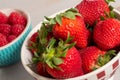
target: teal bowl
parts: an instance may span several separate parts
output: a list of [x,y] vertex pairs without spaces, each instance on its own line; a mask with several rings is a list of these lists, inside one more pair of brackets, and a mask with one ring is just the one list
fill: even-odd
[[29,13],[23,10],[17,9],[1,9],[0,11],[6,14],[7,15],[8,15],[13,11],[17,11],[23,14],[27,19],[27,23],[25,28],[23,32],[14,40],[8,44],[2,47],[0,47],[0,67],[5,66],[7,66],[15,63],[19,61],[20,59],[21,48],[23,43],[23,42],[27,36],[29,32],[30,32],[32,28],[31,24],[30,15],[28,14]]

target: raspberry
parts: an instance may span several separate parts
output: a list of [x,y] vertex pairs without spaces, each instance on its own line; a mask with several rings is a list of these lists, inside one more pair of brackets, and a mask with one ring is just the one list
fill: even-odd
[[1,47],[7,44],[8,42],[6,38],[6,36],[1,33],[0,34],[0,47]]
[[24,29],[24,26],[19,24],[16,24],[12,26],[11,31],[12,34],[17,36],[21,34]]
[[0,24],[0,33],[5,34],[3,35],[8,36],[10,34],[11,26],[8,24]]
[[13,12],[9,15],[8,20],[8,22],[12,25],[16,24],[20,24],[26,26],[27,21],[26,17],[19,12]]
[[3,23],[7,23],[8,18],[4,13],[0,12],[0,24]]
[[7,42],[11,42],[17,37],[15,35],[9,35],[7,39],[9,41]]

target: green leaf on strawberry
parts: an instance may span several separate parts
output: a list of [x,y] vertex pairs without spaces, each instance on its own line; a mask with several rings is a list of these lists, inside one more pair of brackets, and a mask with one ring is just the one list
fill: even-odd
[[64,12],[57,15],[55,15],[57,16],[53,18],[49,18],[45,16],[45,19],[49,22],[45,22],[52,25],[58,23],[60,26],[62,23],[62,17],[65,17],[71,19],[75,19],[77,17],[75,16],[80,16],[80,14],[76,8],[71,8],[69,9]]
[[106,55],[101,56],[103,55],[99,56],[97,63],[98,65],[99,66],[101,67],[110,61],[115,55],[116,57],[116,51],[114,50],[109,50],[109,51],[104,54]]
[[111,2],[115,2],[115,0],[104,0],[109,4]]

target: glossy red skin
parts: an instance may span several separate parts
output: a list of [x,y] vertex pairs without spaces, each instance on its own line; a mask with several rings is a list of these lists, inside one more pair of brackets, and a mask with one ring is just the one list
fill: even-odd
[[53,69],[48,66],[45,68],[47,68],[47,72],[53,77],[59,79],[71,78],[74,77],[83,75],[82,64],[81,58],[78,51],[74,46],[73,48],[72,48],[67,51],[66,58],[63,58],[63,60],[64,62],[58,66],[59,68],[60,66],[61,70],[58,70],[54,68]]
[[105,16],[105,12],[109,13],[107,12],[109,12],[109,8],[107,2],[106,4],[105,0],[83,0],[83,1],[79,3],[76,7],[79,11],[82,16],[84,17],[85,23],[91,25],[89,26],[93,26],[96,20],[99,20],[100,16]]
[[38,62],[36,68],[38,74],[46,77],[50,77],[51,76],[47,73],[46,68],[46,64],[41,63],[43,62]]
[[111,18],[106,20],[105,20],[98,23],[95,27],[93,31],[93,36],[95,44],[100,48],[104,50],[107,50],[112,49],[119,46],[120,44],[120,21],[119,21],[116,19]]
[[94,70],[94,66],[96,65],[96,62],[98,58],[100,55],[104,55],[105,53],[105,51],[101,51],[101,50],[94,46],[89,46],[91,47],[87,47],[83,49],[79,50],[79,52],[81,56],[83,69],[85,73],[88,73]]
[[[30,38],[29,43],[28,41],[28,46],[32,46],[31,41],[35,43],[36,43],[37,35],[38,37],[38,32],[35,32]],[[35,48],[29,50],[33,53],[32,54],[34,54],[35,51],[36,53],[37,49]]]
[[73,38],[72,42],[76,42],[76,46],[79,48],[83,48],[87,46],[88,46],[88,44],[89,34],[90,34],[86,27],[82,17],[78,16],[77,16],[75,20],[70,19],[63,17],[62,20],[62,25],[57,24],[53,26],[53,30],[51,31],[53,31],[53,35],[57,38],[59,39],[60,38],[64,40],[67,38],[68,32],[70,32],[71,39],[72,38]]

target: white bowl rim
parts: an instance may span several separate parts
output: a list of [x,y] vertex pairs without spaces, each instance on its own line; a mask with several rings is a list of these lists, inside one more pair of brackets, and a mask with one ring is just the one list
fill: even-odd
[[15,8],[15,9],[10,8],[6,8],[4,9],[0,9],[0,11],[6,11],[7,9],[7,11],[11,10],[12,11],[16,11],[24,13],[27,19],[27,23],[24,30],[23,31],[18,37],[11,42],[1,47],[0,46],[0,50],[4,50],[3,49],[8,47],[15,43],[16,42],[25,34],[28,29],[30,25],[30,21],[31,23],[30,18],[30,14],[28,13],[29,12],[23,9],[19,9]]
[[[73,78],[65,79],[64,80],[76,80],[77,79],[81,80],[81,79],[86,79],[87,77],[90,77],[91,75],[94,75],[102,71],[104,71],[104,69],[105,69],[111,65],[112,64],[117,60],[120,58],[120,52],[119,51],[117,55],[110,61],[106,64],[105,65],[96,70],[81,76],[78,76]],[[21,50],[21,61],[22,61],[22,63],[27,72],[32,76],[35,77],[37,80],[38,78],[43,78],[43,79],[46,79],[46,80],[49,79],[49,80],[57,80],[53,78],[48,78],[48,77],[45,77],[40,75],[31,70],[26,64],[24,60],[24,55],[23,55],[23,46],[26,46],[26,45],[23,45]],[[29,34],[25,40],[23,44],[25,44],[30,36],[30,35],[36,31],[36,29],[38,29],[38,27],[40,27],[41,26],[42,21],[35,26],[34,29]],[[118,10],[114,9],[114,12],[116,12],[116,13],[120,14],[120,12]],[[53,16],[65,10],[63,10],[52,15]],[[66,9],[65,9],[66,10]],[[51,16],[50,16],[51,17]],[[35,31],[34,30],[35,30]]]

